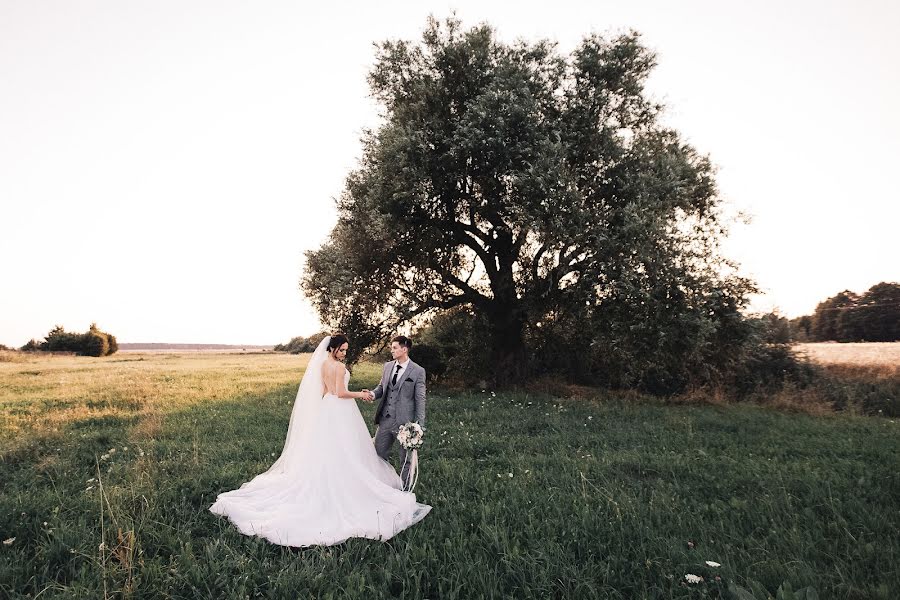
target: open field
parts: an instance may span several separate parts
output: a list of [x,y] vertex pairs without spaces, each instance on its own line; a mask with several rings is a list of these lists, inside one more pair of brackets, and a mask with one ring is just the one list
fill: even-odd
[[[81,598],[125,597],[140,598],[706,598],[727,597],[724,586],[757,581],[772,593],[783,583],[816,587],[821,598],[898,598],[900,589],[900,420],[857,416],[789,414],[754,406],[691,406],[605,393],[575,400],[515,392],[430,390],[428,432],[417,496],[435,508],[424,521],[385,544],[357,539],[333,548],[288,549],[243,536],[207,509],[219,492],[232,489],[267,467],[280,451],[305,357],[280,354],[128,354],[104,358],[42,357],[0,364],[0,551],[0,597]],[[380,368],[363,365],[355,370],[351,387],[372,386]],[[685,584],[688,573],[706,577],[702,585]],[[370,425],[373,405],[360,405]]]
[[846,365],[880,367],[887,367],[895,371],[900,369],[900,342],[882,343],[873,342],[867,343],[810,343],[796,344],[795,348],[802,354],[807,356],[814,362],[825,365]]

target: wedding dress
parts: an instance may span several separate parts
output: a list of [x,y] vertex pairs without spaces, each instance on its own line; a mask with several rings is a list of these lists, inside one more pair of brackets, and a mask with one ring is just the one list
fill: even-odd
[[[417,502],[415,494],[402,491],[400,477],[392,466],[377,455],[369,432],[355,401],[327,393],[323,395],[322,366],[328,356],[327,337],[320,344],[310,360],[298,390],[282,454],[269,469],[235,490],[220,494],[209,511],[229,518],[243,534],[260,536],[276,544],[290,546],[333,545],[352,537],[386,540],[425,517],[432,507]],[[346,388],[350,373],[344,370]]]

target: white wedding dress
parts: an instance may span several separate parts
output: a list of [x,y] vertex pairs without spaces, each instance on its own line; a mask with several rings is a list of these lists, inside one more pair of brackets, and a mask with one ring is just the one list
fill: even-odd
[[[328,393],[323,396],[322,367],[327,355],[327,336],[313,354],[300,385],[291,416],[286,440],[281,456],[269,469],[235,490],[220,494],[209,510],[216,514],[226,516],[246,535],[257,535],[277,544],[294,547],[338,544],[353,536],[384,541],[424,518],[432,507],[417,502],[414,493],[401,491],[401,479],[393,467],[377,455],[370,435],[356,402]],[[345,388],[349,378],[349,372],[345,372]]]

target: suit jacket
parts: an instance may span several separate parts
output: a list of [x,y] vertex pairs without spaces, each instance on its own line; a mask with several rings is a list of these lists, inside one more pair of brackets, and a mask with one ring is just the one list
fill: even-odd
[[375,416],[375,423],[379,424],[389,399],[394,393],[393,409],[391,415],[398,425],[414,421],[425,427],[426,379],[426,371],[419,365],[411,360],[394,387],[390,386],[396,360],[384,364],[382,377],[380,383],[372,392],[376,399],[380,399]]

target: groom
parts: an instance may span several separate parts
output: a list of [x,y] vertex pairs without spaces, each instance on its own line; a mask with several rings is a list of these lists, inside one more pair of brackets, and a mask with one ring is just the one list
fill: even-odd
[[[391,354],[394,360],[384,364],[381,381],[375,389],[369,392],[369,401],[380,400],[375,415],[375,422],[377,426],[374,443],[377,454],[386,461],[390,461],[391,449],[396,439],[399,427],[405,423],[414,421],[425,428],[426,372],[421,366],[410,360],[408,355],[413,343],[407,336],[398,335],[391,340]],[[406,462],[406,450],[400,445],[400,458],[402,465],[401,478],[405,487],[408,483],[409,466]]]

